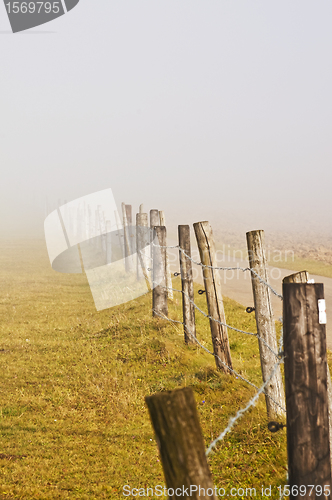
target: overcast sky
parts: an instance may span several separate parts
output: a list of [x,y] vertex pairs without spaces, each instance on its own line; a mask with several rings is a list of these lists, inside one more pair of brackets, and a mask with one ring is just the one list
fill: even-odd
[[242,231],[260,228],[294,230],[316,227],[331,233],[332,129],[331,101],[332,83],[332,4],[330,0],[311,1],[303,0],[98,0],[82,0],[71,12],[47,24],[22,33],[12,34],[4,5],[0,4],[0,150],[1,180],[0,186],[1,234],[5,235],[10,227],[21,237],[43,230],[45,198],[53,205],[58,199],[69,200],[106,188],[112,188],[117,203],[133,203],[135,212],[141,202],[148,208],[164,209],[172,224],[184,224],[207,219]]

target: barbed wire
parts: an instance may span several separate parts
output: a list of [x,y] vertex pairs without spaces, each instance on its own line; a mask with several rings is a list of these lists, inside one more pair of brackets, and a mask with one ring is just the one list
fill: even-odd
[[[204,350],[211,355],[219,360],[222,364],[224,366],[235,375],[239,378],[246,383],[250,385],[258,391],[260,388],[245,378],[235,370],[231,368],[224,362],[223,362],[219,356],[208,349],[198,341],[198,339],[186,328],[187,332],[194,341]],[[170,322],[184,325],[184,323],[180,321],[171,319],[164,315],[153,309],[153,312],[160,317]],[[273,397],[266,393],[263,393],[272,401],[286,413],[286,411]],[[278,356],[279,360],[277,364],[283,363],[283,357],[279,357]]]
[[197,306],[195,302],[191,299],[189,295],[181,290],[173,288],[168,288],[153,281],[152,283],[161,287],[167,290],[170,289],[177,292],[181,293],[186,296],[192,305],[203,315],[210,320],[215,322],[220,325],[230,329],[239,333],[245,334],[256,338],[260,341],[279,359],[279,353],[276,353],[262,337],[258,333],[248,332],[231,326],[218,320],[207,314]]
[[182,253],[193,263],[196,265],[213,270],[224,270],[222,271],[238,270],[244,272],[249,271],[257,277],[259,281],[270,289],[275,296],[279,297],[282,301],[284,297],[280,294],[265,280],[253,269],[249,267],[223,267],[206,265],[201,262],[196,261],[183,250],[179,245],[173,246],[163,246],[157,245],[152,242],[153,246],[161,248],[168,248],[172,249],[177,248]]
[[271,380],[275,374],[279,366],[283,361],[283,356],[275,365],[269,377],[259,389],[253,398],[248,402],[246,406],[238,411],[235,416],[230,418],[228,425],[216,439],[212,441],[206,451],[206,457],[210,454],[216,446],[218,442],[222,440],[228,432],[230,432],[235,423],[253,406],[255,405],[259,397],[264,391],[265,394],[265,389],[267,385]]
[[[252,383],[222,361],[219,356],[212,352],[200,343],[196,337],[190,332],[183,322],[168,318],[157,311],[153,310],[156,315],[173,323],[180,324],[184,326],[187,332],[197,345],[205,351],[219,360],[221,364],[243,381],[254,388],[257,392],[248,402],[245,407],[238,410],[235,416],[231,417],[226,428],[220,433],[218,437],[211,442],[206,451],[206,456],[208,456],[232,429],[236,423],[251,407],[255,406],[261,394],[263,394],[273,401],[275,405],[282,409],[286,414],[286,411],[274,398],[267,394],[265,389],[276,373],[280,365],[284,361],[283,344],[283,336],[282,331],[279,340],[279,353],[276,353],[268,344],[265,340],[256,333],[249,332],[233,327],[214,318],[202,311],[190,297],[184,291],[168,287],[158,284],[167,290],[169,289],[181,293],[186,296],[190,303],[202,314],[210,320],[215,322],[234,331],[255,337],[260,341],[275,355],[278,360],[275,364],[268,379],[259,387]],[[196,265],[213,270],[235,271],[250,272],[263,284],[270,289],[273,294],[283,300],[283,296],[279,293],[253,269],[249,267],[228,267],[210,266],[196,261],[183,250],[179,245],[173,246],[163,246],[152,244],[161,248],[177,248],[187,258]],[[153,282],[154,286],[157,283]]]

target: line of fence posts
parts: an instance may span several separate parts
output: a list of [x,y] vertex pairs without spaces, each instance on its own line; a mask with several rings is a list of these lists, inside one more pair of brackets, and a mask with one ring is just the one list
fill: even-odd
[[[326,357],[326,336],[324,320],[320,320],[319,303],[324,297],[323,284],[307,284],[309,274],[305,271],[283,278],[284,314],[283,336],[285,363],[285,381],[287,420],[288,464],[291,498],[298,498],[299,485],[307,485],[305,494],[300,493],[302,498],[312,498],[309,485],[331,487],[331,433],[330,428],[332,420],[329,416],[329,387],[331,383]],[[158,440],[167,486],[173,488],[187,484],[207,484],[197,480],[197,467],[193,467],[193,475],[186,467],[196,452],[189,439],[186,460],[179,465],[179,452],[183,453],[183,447],[175,449],[181,434],[181,425],[189,419],[183,416],[183,407],[190,408],[191,418],[194,412],[192,404],[177,401],[179,390],[147,398],[147,403]],[[277,341],[269,288],[263,231],[252,231],[247,234],[248,250],[250,266],[256,274],[251,274],[258,334],[277,353]],[[209,314],[212,318],[225,323],[220,286],[220,280],[214,268],[202,267]],[[166,257],[163,248],[154,247],[154,262],[153,279],[162,286],[154,288],[153,308],[167,317],[167,296],[165,283],[166,269]],[[217,267],[211,227],[207,221],[193,224],[203,266]],[[280,413],[281,408],[273,403],[267,394],[271,395],[280,405],[284,406],[284,393],[280,371],[266,388],[266,404],[269,417]],[[259,340],[263,379],[265,383],[276,362],[276,356]],[[179,246],[190,257],[190,245],[189,226],[179,226]],[[161,247],[166,247],[166,227],[154,227],[154,234]],[[182,284],[194,285],[184,279],[188,270],[186,266],[190,259],[184,257],[180,249],[180,259]],[[184,324],[195,325],[194,314],[188,312],[188,302],[183,304]],[[180,420],[167,423],[166,411],[171,415],[178,415]],[[182,288],[190,298],[192,292],[188,288]],[[211,320],[211,328],[222,325]],[[212,335],[213,340],[221,337],[220,330],[218,335]],[[204,469],[206,460],[204,455],[201,463]],[[181,439],[189,437],[186,430]],[[316,488],[316,499],[321,496]],[[222,342],[214,343],[218,349]],[[332,499],[330,492],[324,497]],[[229,367],[232,362],[226,361]],[[223,352],[218,354],[222,358]]]
[[185,343],[190,344],[194,344],[196,335],[195,312],[194,301],[194,291],[192,267],[190,238],[190,229],[189,225],[179,225],[178,228],[179,256],[182,290],[182,303],[183,315],[184,335]]
[[[251,273],[251,279],[254,301],[257,331],[260,338],[259,343],[260,358],[263,381],[265,383],[269,378],[277,360],[271,349],[277,354],[278,349],[275,324],[273,314],[270,289],[266,285],[269,281],[264,241],[264,231],[259,230],[246,233],[247,241],[249,261],[250,268],[257,274]],[[285,405],[284,392],[280,367],[278,367],[277,371],[266,387],[265,394],[267,413],[271,418],[277,415],[283,415],[282,407]],[[279,406],[270,398],[272,398],[281,406]],[[258,278],[263,278],[263,282]]]
[[[287,420],[288,484],[291,500],[302,498],[306,500],[322,498],[331,500],[331,467],[328,416],[327,366],[326,345],[326,316],[320,302],[324,300],[324,289],[322,284],[312,284],[293,282],[287,283],[287,277],[283,285],[283,306],[284,326],[283,331]],[[192,498],[217,498],[210,471],[207,463],[203,438],[192,388],[185,388],[161,393],[146,397],[146,402],[157,440],[166,483],[170,500],[182,497],[178,492],[191,487]]]
[[194,223],[194,228],[201,261],[203,265],[203,277],[207,301],[208,311],[210,318],[210,327],[211,331],[214,355],[217,368],[221,370],[225,373],[231,373],[230,368],[232,369],[232,363],[227,330],[225,314],[224,310],[219,271],[211,268],[217,266],[215,246],[212,229],[208,221]]

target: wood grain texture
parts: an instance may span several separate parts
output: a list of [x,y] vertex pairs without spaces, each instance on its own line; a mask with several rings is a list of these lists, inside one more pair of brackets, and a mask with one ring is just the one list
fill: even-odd
[[[251,278],[254,301],[257,331],[259,335],[276,354],[278,351],[276,333],[271,300],[270,289],[263,283],[259,281],[258,277],[251,273]],[[265,252],[264,231],[260,230],[246,233],[250,268],[254,270],[265,282],[269,283],[267,268],[267,264]],[[271,419],[278,415],[284,416],[283,410],[270,399],[272,398],[283,407],[285,406],[284,391],[280,367],[277,371],[266,387],[265,394],[267,413]],[[263,341],[259,340],[260,357],[263,381],[266,382],[270,376],[277,361],[276,357],[266,345]]]
[[124,243],[124,247],[125,265],[126,272],[133,272],[134,267],[133,262],[131,249],[130,238],[130,234],[127,217],[127,205],[124,203],[122,203],[123,226]]
[[[290,283],[283,284],[285,375],[287,422],[289,485],[331,485],[331,471],[327,390],[326,331],[325,325],[319,325],[318,300],[324,298],[323,284],[306,284]],[[307,494],[303,499],[326,498]],[[289,498],[300,498],[300,496],[292,496]],[[332,499],[330,494],[327,498]]]
[[160,315],[168,317],[167,289],[166,288],[166,248],[162,248],[166,246],[166,227],[162,226],[155,226],[153,230],[153,240],[157,244],[153,246],[153,300],[152,302],[153,316],[160,317]]
[[[180,267],[181,271],[182,293],[183,320],[184,326],[184,336],[186,344],[195,343],[195,340],[190,336],[192,335],[196,338],[195,312],[195,308],[193,304],[194,300],[194,291],[192,267],[192,261],[182,253],[180,249],[179,254]],[[179,247],[184,250],[185,254],[191,257],[190,233],[190,229],[189,225],[179,225],[178,227]]]
[[[329,424],[330,450],[330,458],[332,464],[332,384],[329,366],[327,365],[327,380],[328,402]],[[303,272],[298,272],[291,275],[287,276],[283,279],[283,283],[307,283],[310,277],[308,271],[301,271]]]
[[[230,368],[232,368],[232,363],[228,337],[227,327],[215,322],[217,321],[226,324],[221,287],[220,275],[218,270],[211,269],[203,267],[203,277],[205,288],[209,315],[211,316],[210,322],[210,326],[212,338],[213,348],[217,368],[227,373],[231,373],[229,369],[222,363],[224,363]],[[194,228],[202,264],[209,266],[217,267],[215,245],[211,225],[206,221],[194,223]],[[217,355],[222,362],[216,357]]]
[[150,244],[150,230],[148,227],[148,213],[141,213],[136,214],[136,237],[137,259],[137,279],[140,280],[144,278],[148,280],[150,286],[149,272],[148,271],[149,266]]
[[[173,300],[174,296],[172,288],[172,279],[170,267],[169,263],[168,252],[166,248],[166,277],[167,295],[169,300]],[[166,228],[166,223],[164,211],[159,211],[160,223],[161,226],[165,226]]]
[[309,279],[309,273],[306,271],[302,271],[290,275],[283,278],[283,283],[307,283]]
[[[146,401],[155,433],[163,467],[167,488],[179,489],[197,487],[197,491],[192,493],[191,498],[196,500],[201,499],[208,499],[217,500],[214,491],[211,475],[205,455],[205,447],[197,412],[195,399],[192,388],[185,388],[161,393],[152,396],[146,397]],[[189,498],[189,490],[187,495],[170,495],[169,499]]]

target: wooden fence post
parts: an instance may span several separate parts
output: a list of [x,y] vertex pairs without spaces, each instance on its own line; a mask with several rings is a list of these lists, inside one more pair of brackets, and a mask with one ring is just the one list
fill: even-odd
[[[301,496],[291,491],[290,499],[332,498],[330,492],[327,496],[317,494],[316,486],[327,486],[331,489],[331,470],[327,395],[326,326],[326,319],[319,313],[320,305],[319,301],[324,300],[324,289],[323,284],[313,284],[283,283],[284,334],[286,407],[287,411],[287,436],[289,485],[295,487],[306,486],[306,494]],[[314,485],[313,491],[310,492],[310,485]]]
[[129,246],[130,252],[131,258],[130,256],[132,268],[134,268],[134,261],[133,256],[136,252],[136,239],[135,230],[133,226],[132,215],[132,205],[126,204],[125,206],[128,230]]
[[127,272],[132,272],[133,270],[133,266],[131,248],[129,229],[128,225],[127,216],[127,205],[124,203],[122,203],[123,222],[124,242],[125,268]]
[[124,232],[122,228],[121,230],[121,223],[119,219],[118,211],[116,210],[115,209],[114,214],[116,223],[118,239],[119,239],[119,248],[121,252],[121,255],[123,255],[124,250],[124,246],[123,242]]
[[163,226],[154,226],[153,233],[154,236],[153,241],[156,245],[153,245],[153,284],[152,282],[153,290],[153,303],[152,301],[153,316],[156,317],[164,316],[168,317],[167,291],[166,288],[166,248],[162,248],[166,246],[166,228]]
[[125,204],[125,206],[127,222],[128,225],[132,225],[132,206],[128,204]]
[[189,497],[195,500],[208,499],[217,500],[216,489],[213,485],[212,479],[205,455],[205,447],[197,412],[195,398],[191,387],[164,392],[145,398],[156,437],[160,453],[169,499],[185,498]]
[[[192,261],[185,255],[191,256],[190,233],[190,229],[189,225],[178,225],[179,248],[180,246],[179,255],[180,267],[181,271],[182,293],[183,316],[184,330],[184,337],[187,344],[196,342],[192,337],[196,337],[195,313],[194,300],[194,291],[192,269]],[[182,249],[186,255],[181,250]]]
[[[172,284],[172,280],[169,262],[167,248],[166,250],[166,281],[167,293],[168,299],[169,299],[173,300],[174,296],[173,293]],[[165,216],[163,211],[159,211],[160,223],[161,226],[166,226]]]
[[[329,424],[330,447],[330,451],[331,465],[332,463],[332,384],[329,366],[327,363],[327,382],[328,402]],[[283,283],[307,283],[309,280],[309,274],[306,270],[301,272],[298,272],[288,276],[283,279]]]
[[157,209],[151,209],[150,212],[150,228],[153,230],[154,227],[160,225],[160,221],[159,212]]
[[[231,373],[229,369],[222,363],[224,363],[230,368],[232,368],[232,363],[227,330],[224,309],[221,288],[220,276],[218,270],[203,267],[203,276],[205,287],[209,316],[214,319],[210,319],[210,327],[211,331],[214,355],[217,368],[222,370],[226,373]],[[194,228],[201,259],[201,263],[206,266],[210,266],[217,267],[215,247],[211,226],[207,221],[194,223]],[[223,325],[215,321],[223,323]]]
[[137,279],[139,280],[144,277],[150,285],[150,281],[148,267],[149,269],[150,250],[149,252],[150,244],[150,231],[148,227],[148,214],[144,213],[137,213],[136,216],[136,236],[137,258]]
[[[258,278],[255,274],[251,273],[251,279],[253,292],[255,311],[257,330],[258,335],[264,340],[259,340],[259,345],[262,374],[264,384],[268,379],[277,361],[276,357],[267,346],[268,345],[276,354],[278,351],[277,340],[270,293],[270,289],[263,283]],[[264,231],[260,230],[246,233],[250,268],[254,270],[267,284],[268,282],[267,264],[264,243]],[[284,414],[281,408],[272,401],[271,397],[280,405],[284,408],[284,391],[280,367],[278,367],[277,371],[266,387],[265,394],[267,413],[269,417]]]
[[283,278],[283,283],[307,283],[309,279],[309,273],[306,271],[300,271],[302,272],[297,272],[291,275],[287,276]]

